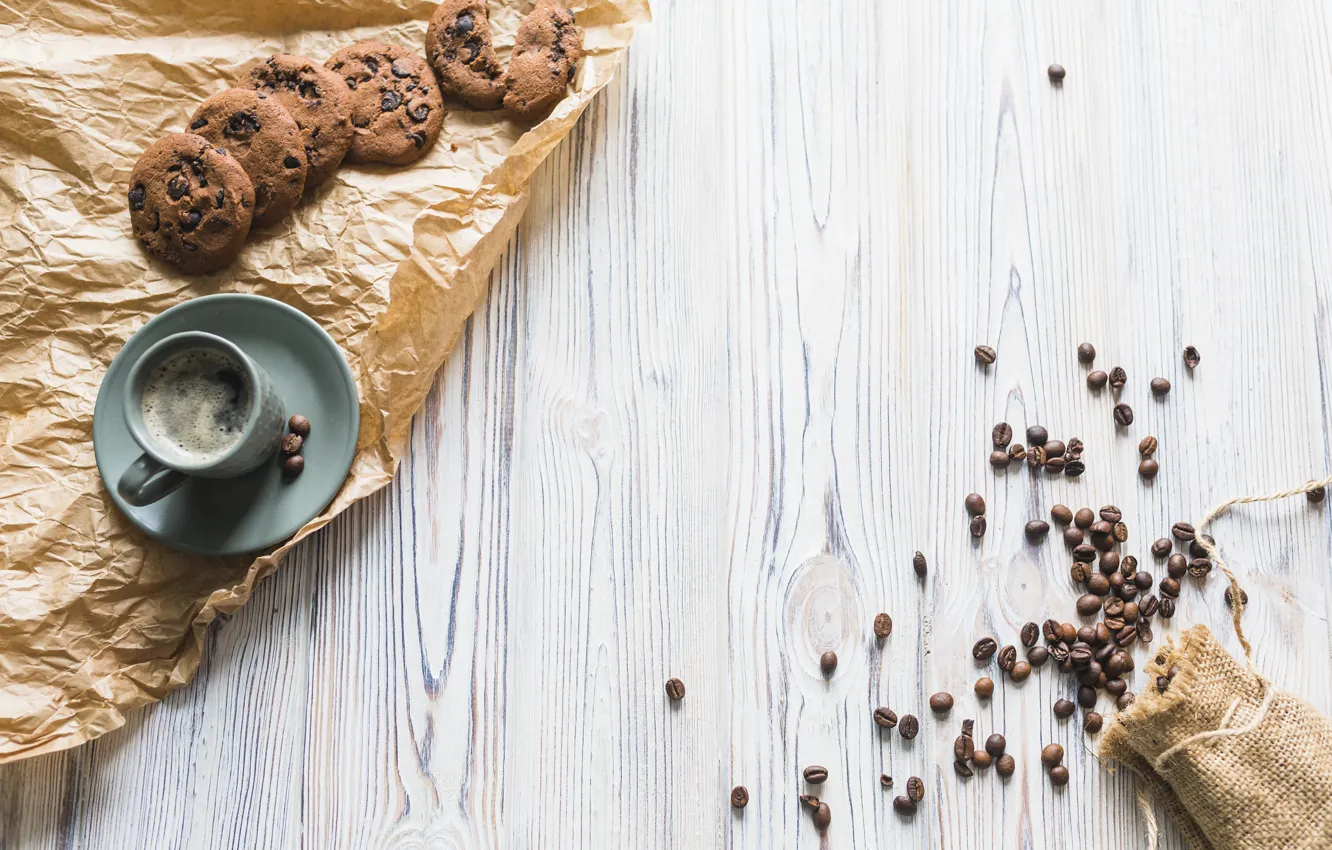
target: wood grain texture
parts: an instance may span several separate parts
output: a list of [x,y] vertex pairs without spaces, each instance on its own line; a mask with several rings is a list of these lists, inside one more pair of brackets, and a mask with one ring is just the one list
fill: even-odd
[[[1222,498],[1292,485],[1329,470],[1329,305],[1332,298],[1332,51],[1326,7],[1319,2],[915,3],[875,0],[661,0],[622,72],[535,178],[532,206],[413,431],[412,454],[394,483],[305,544],[240,614],[213,629],[204,667],[192,685],[84,749],[0,768],[0,847],[820,847],[820,838],[797,803],[803,765],[828,766],[829,847],[1138,847],[1143,829],[1128,776],[1098,768],[1076,721],[1057,722],[1049,705],[1073,689],[1050,669],[977,704],[969,645],[985,632],[1012,643],[1022,622],[1070,614],[1074,594],[1062,543],[1028,544],[1021,527],[1054,505],[1121,505],[1145,568],[1149,542]],[[1295,501],[1237,511],[1214,529],[1252,598],[1246,621],[1262,671],[1332,712],[1330,509]],[[989,428],[1000,420],[1086,441],[1088,471],[1079,481],[988,469]],[[957,780],[949,760],[961,718],[1006,735],[1019,773]],[[1098,367],[1125,366],[1137,422],[1118,434],[1108,393],[1088,393],[1073,350],[1084,339],[1098,346]],[[1202,621],[1237,649],[1217,579],[1187,585],[1176,621],[1157,623],[1158,640]],[[877,776],[925,778],[927,801],[912,821],[896,816]],[[880,704],[923,719],[915,742],[880,733],[869,715]],[[1071,786],[1053,791],[1036,756],[1051,740],[1067,747]],[[1135,475],[1139,437],[1159,436],[1161,476],[1145,487]],[[970,540],[962,498],[975,489],[989,500],[989,535]],[[947,721],[931,719],[924,700],[941,689],[959,698]],[[896,630],[881,648],[869,628],[876,611],[891,612]],[[969,352],[980,341],[998,349],[998,363],[979,370]],[[662,683],[674,674],[689,688],[682,704],[668,705]],[[737,782],[752,792],[743,815],[725,802]],[[1175,382],[1164,402],[1146,390],[1155,374]],[[1204,360],[1190,376],[1179,354],[1191,342]],[[825,683],[817,659],[828,648],[841,660]],[[908,563],[918,548],[932,567],[921,583]],[[1052,60],[1069,69],[1060,89],[1045,78]],[[1163,847],[1182,846],[1168,822]]]

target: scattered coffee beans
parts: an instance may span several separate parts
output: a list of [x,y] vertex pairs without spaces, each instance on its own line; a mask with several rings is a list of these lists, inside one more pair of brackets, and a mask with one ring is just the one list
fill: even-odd
[[1150,384],[1150,388],[1153,394],[1159,397],[1164,396],[1169,393],[1171,386],[1170,381],[1162,377],[1156,377],[1151,380]]
[[1326,487],[1317,487],[1310,490],[1306,493],[1306,497],[1309,502],[1314,504],[1321,503],[1326,497]]
[[1154,436],[1148,435],[1141,440],[1138,446],[1138,450],[1141,456],[1146,457],[1152,456],[1156,451],[1158,447],[1158,440]]
[[1189,543],[1189,553],[1192,558],[1205,558],[1210,556],[1204,543],[1214,548],[1216,544],[1215,539],[1205,534],[1197,537]]
[[749,801],[749,794],[746,788],[742,785],[738,785],[732,789],[730,796],[730,802],[732,807],[736,809],[742,809],[746,807]]
[[1184,555],[1179,553],[1175,553],[1170,556],[1167,562],[1167,572],[1170,577],[1174,579],[1182,578],[1186,574],[1188,561]]
[[1084,716],[1084,731],[1089,734],[1098,734],[1103,725],[1103,718],[1098,712],[1087,712]]
[[1028,451],[1027,458],[1028,466],[1034,469],[1040,468],[1046,465],[1047,457],[1045,450],[1042,446],[1034,446]]
[[1083,616],[1091,616],[1101,610],[1101,601],[1099,597],[1092,593],[1088,593],[1080,596],[1076,603],[1076,609],[1079,614]]
[[1104,388],[1108,382],[1108,376],[1106,372],[1100,370],[1096,370],[1089,373],[1086,378],[1087,387],[1094,391],[1098,391]]
[[1042,520],[1032,520],[1025,524],[1024,530],[1027,537],[1033,539],[1042,539],[1048,534],[1050,527],[1048,523]]
[[1010,777],[1015,773],[1015,761],[1011,755],[1005,753],[997,758],[995,763],[996,769],[1000,776],[1005,778]]
[[304,464],[304,457],[298,453],[284,458],[282,465],[284,474],[290,477],[294,477],[298,476],[303,472]]
[[889,774],[883,773],[880,777],[881,786],[885,788],[891,788],[893,785],[893,779]]
[[977,641],[973,646],[972,652],[974,660],[981,661],[986,661],[994,655],[998,648],[997,641],[993,638],[987,636]]
[[1026,433],[1026,437],[1029,444],[1033,447],[1043,446],[1048,441],[1048,432],[1045,427],[1038,425],[1034,425],[1027,428]]
[[1049,775],[1049,779],[1052,785],[1056,787],[1061,787],[1067,785],[1070,777],[1067,768],[1062,765],[1056,765],[1050,769]]
[[983,515],[973,516],[969,528],[970,533],[973,538],[979,538],[983,537],[986,531],[987,525],[986,519]]
[[1126,403],[1122,402],[1114,406],[1113,416],[1115,423],[1120,427],[1126,427],[1132,424],[1134,420],[1134,416],[1132,408]]
[[1197,367],[1200,362],[1200,355],[1198,351],[1193,345],[1185,347],[1183,354],[1184,364],[1191,370]]
[[993,680],[988,677],[982,677],[974,684],[974,691],[977,697],[983,699],[989,699],[993,694],[995,688]]
[[1015,648],[1011,645],[1005,645],[998,653],[997,665],[1004,672],[1010,672],[1013,668],[1017,661],[1017,653]]
[[1068,460],[1064,467],[1064,472],[1066,476],[1076,477],[1084,473],[1086,468],[1084,462],[1080,460]]
[[974,355],[977,362],[982,365],[989,365],[995,363],[998,355],[993,348],[987,345],[977,345],[974,350]]
[[913,568],[917,576],[921,578],[925,578],[927,571],[927,563],[925,557],[921,552],[917,551],[914,555],[912,561]]
[[816,829],[821,832],[826,832],[830,825],[831,821],[831,814],[829,806],[826,802],[820,802],[818,806],[813,812],[812,819]]
[[954,702],[953,697],[948,692],[940,692],[933,695],[929,698],[929,706],[932,711],[937,714],[943,714],[948,712],[952,709]]
[[1045,468],[1048,473],[1056,475],[1065,470],[1068,463],[1065,458],[1060,456],[1050,457],[1047,456],[1047,460],[1045,464]]
[[1044,446],[1048,458],[1053,458],[1065,456],[1066,451],[1066,446],[1063,441],[1055,440],[1048,440]]
[[1024,660],[1017,660],[1009,673],[1011,680],[1018,683],[1024,682],[1030,676],[1032,669],[1030,663]]
[[288,429],[293,433],[303,438],[308,436],[311,431],[311,421],[306,417],[299,414],[293,414],[288,421]]
[[1064,756],[1064,750],[1062,746],[1056,743],[1052,743],[1047,745],[1042,749],[1040,758],[1044,765],[1049,766],[1059,765],[1062,761]]
[[836,653],[832,651],[828,651],[823,653],[820,659],[820,668],[825,678],[831,677],[835,671],[837,666],[838,660]]
[[1089,528],[1095,521],[1095,514],[1088,508],[1081,508],[1074,514],[1074,522],[1077,527],[1084,530]]
[[974,516],[983,515],[986,513],[986,504],[983,497],[977,493],[971,493],[965,497],[965,506],[968,513]]
[[808,794],[802,794],[799,798],[801,803],[812,810],[817,809],[820,803],[819,799],[816,795]]
[[1010,465],[1011,461],[1010,455],[1004,451],[996,449],[992,451],[989,457],[989,461],[992,467],[996,469],[1002,469],[1006,468]]
[[1013,432],[1012,428],[1007,422],[1000,422],[993,427],[992,434],[993,445],[997,448],[1004,449],[1011,443]]
[[911,740],[915,738],[919,731],[919,721],[914,715],[906,714],[899,719],[898,731],[901,737],[906,740]]
[[1175,522],[1171,530],[1173,536],[1177,539],[1183,541],[1192,541],[1195,537],[1196,533],[1194,527],[1190,524],[1186,522]]
[[1048,77],[1053,85],[1060,86],[1065,78],[1066,72],[1062,65],[1056,63],[1049,66],[1047,70]]
[[1077,355],[1080,362],[1087,364],[1094,362],[1096,354],[1095,348],[1089,343],[1084,342],[1079,345],[1077,351]]
[[1076,708],[1075,704],[1069,700],[1061,698],[1054,703],[1053,707],[1053,711],[1056,716],[1060,718],[1066,718],[1070,716],[1075,712]]
[[1116,701],[1117,708],[1122,711],[1134,704],[1136,697],[1134,693],[1130,692],[1126,692],[1118,697]]
[[1151,551],[1154,556],[1159,559],[1168,557],[1170,555],[1173,545],[1168,538],[1159,538],[1151,545]]
[[892,633],[893,623],[891,617],[886,613],[880,613],[875,616],[873,623],[873,630],[876,637],[881,640],[886,638]]
[[812,765],[804,768],[803,775],[805,781],[811,784],[822,784],[828,779],[828,771],[825,767],[818,765]]
[[1044,665],[1048,659],[1050,654],[1048,649],[1043,646],[1034,646],[1027,652],[1027,661],[1033,667],[1038,668]]
[[666,693],[672,701],[678,701],[684,698],[685,692],[685,684],[678,678],[669,678],[665,684]]
[[1117,390],[1121,389],[1126,385],[1127,379],[1127,372],[1121,367],[1116,366],[1112,368],[1109,374],[1109,382],[1112,387]]
[[973,765],[978,769],[987,769],[993,764],[993,758],[989,753],[984,750],[975,750],[972,755],[971,760]]
[[995,732],[989,736],[985,742],[985,752],[994,757],[997,758],[1003,754],[1006,748],[1006,740],[1004,736]]
[[905,796],[898,796],[894,798],[893,805],[896,812],[903,815],[914,815],[917,810],[917,804]]
[[[1224,594],[1224,601],[1228,608],[1233,606],[1233,595],[1231,587],[1226,587]],[[1249,603],[1248,592],[1241,589],[1240,599],[1243,606],[1247,606]]]
[[1026,456],[1026,449],[1021,443],[1014,443],[1008,447],[1008,454],[1011,460],[1018,461],[1024,460]]
[[1020,633],[1020,641],[1024,647],[1033,647],[1037,642],[1040,636],[1040,627],[1034,622],[1027,622],[1022,627]]
[[925,786],[923,780],[915,776],[913,776],[908,779],[906,786],[907,797],[914,803],[919,803],[924,800],[925,792]]
[[1056,504],[1051,509],[1051,518],[1058,524],[1067,526],[1073,521],[1073,512],[1067,506],[1060,504]]
[[896,727],[898,723],[898,718],[895,712],[886,707],[880,707],[875,709],[872,716],[874,723],[881,728],[892,729]]

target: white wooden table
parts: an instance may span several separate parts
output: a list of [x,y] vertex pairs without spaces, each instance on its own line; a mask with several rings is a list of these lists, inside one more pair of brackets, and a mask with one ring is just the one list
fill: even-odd
[[[204,667],[192,685],[89,747],[0,769],[0,847],[818,847],[820,838],[797,802],[801,766],[829,766],[830,847],[1140,847],[1143,828],[1128,776],[1098,768],[1077,720],[1057,722],[1049,706],[1073,689],[1050,668],[978,706],[969,645],[985,632],[1011,642],[1023,621],[1071,615],[1070,557],[1058,541],[1028,546],[1021,526],[1053,505],[1121,505],[1145,567],[1149,542],[1223,497],[1296,485],[1329,469],[1329,310],[1332,306],[1332,12],[1322,2],[885,2],[881,0],[661,0],[621,74],[537,177],[530,212],[414,429],[411,455],[394,484],[305,545],[240,614],[213,631]],[[1262,671],[1332,712],[1328,509],[1296,500],[1239,512],[1214,530],[1252,596],[1246,619]],[[1079,480],[989,470],[989,428],[999,420],[1085,440],[1088,472]],[[1019,773],[959,781],[949,763],[960,718],[1007,736]],[[1094,342],[1100,367],[1125,366],[1137,422],[1117,435],[1108,393],[1088,393],[1074,347]],[[1157,640],[1201,621],[1234,647],[1218,578],[1187,584],[1174,624],[1156,623]],[[927,799],[913,821],[897,817],[877,776],[924,777]],[[924,719],[915,742],[880,736],[869,715],[881,703]],[[1070,786],[1053,791],[1036,756],[1052,740],[1069,749]],[[1136,441],[1148,432],[1160,437],[1161,476],[1148,487],[1136,477]],[[962,496],[975,489],[988,498],[990,531],[979,546],[968,537]],[[948,722],[930,720],[925,697],[944,688],[959,696]],[[897,628],[881,650],[869,631],[875,612],[890,611]],[[753,801],[739,816],[725,802],[732,784],[748,785]],[[684,702],[668,706],[662,682],[674,674],[688,684]],[[996,346],[999,362],[983,371],[971,359],[976,342]],[[817,671],[826,648],[842,659],[830,684]],[[1146,391],[1154,374],[1175,382],[1163,403]],[[1191,342],[1204,359],[1189,377],[1179,354]],[[924,584],[909,568],[917,548],[932,564]],[[1052,61],[1069,69],[1061,89],[1045,78]]]

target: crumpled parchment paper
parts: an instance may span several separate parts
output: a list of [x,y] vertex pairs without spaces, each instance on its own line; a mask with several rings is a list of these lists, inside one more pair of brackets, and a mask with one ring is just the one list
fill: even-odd
[[[490,271],[526,208],[529,177],[610,78],[637,26],[650,19],[647,0],[572,0],[587,52],[566,99],[538,126],[519,125],[492,114],[449,108],[440,140],[423,160],[406,168],[345,165],[280,225],[254,233],[239,259],[221,273],[189,279],[150,261],[131,238],[126,197],[128,175],[140,153],[163,133],[181,131],[193,109],[206,97],[244,80],[249,65],[276,51],[302,53],[322,61],[343,45],[373,37],[424,52],[424,32],[435,3],[402,0],[19,0],[0,5],[0,763],[75,746],[123,725],[126,712],[186,684],[198,668],[205,629],[217,614],[236,611],[294,543],[390,480],[405,450],[411,421],[466,319],[483,296]],[[186,299],[218,292],[252,292],[285,301],[316,319],[342,347],[358,380],[362,406],[358,451],[350,476],[330,508],[284,545],[261,557],[210,559],[176,553],[140,534],[112,505],[97,473],[90,435],[97,387],[115,353],[148,318]],[[490,0],[498,51],[505,62],[519,22],[533,0]]]

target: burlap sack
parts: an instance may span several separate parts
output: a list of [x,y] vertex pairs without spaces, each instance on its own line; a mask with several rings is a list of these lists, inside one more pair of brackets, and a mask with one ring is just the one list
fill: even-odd
[[[1276,689],[1232,657],[1201,624],[1185,632],[1177,643],[1168,641],[1145,667],[1143,685],[1136,702],[1108,723],[1099,746],[1100,756],[1129,766],[1164,803],[1194,850],[1264,850],[1332,847],[1332,723],[1299,697]],[[1159,693],[1155,683],[1174,664],[1180,668],[1166,690]]]

